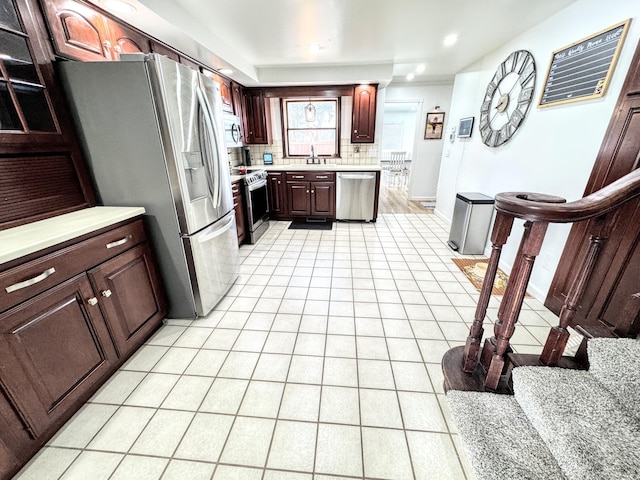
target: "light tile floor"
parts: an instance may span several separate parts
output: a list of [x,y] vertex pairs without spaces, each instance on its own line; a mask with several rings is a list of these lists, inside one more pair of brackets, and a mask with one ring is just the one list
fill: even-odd
[[[287,230],[288,222],[275,222],[257,245],[241,247],[240,277],[227,296],[207,318],[193,321],[169,320],[92,398],[16,477],[20,480],[47,479],[225,480],[370,479],[471,479],[443,393],[440,360],[446,350],[464,342],[479,294],[450,260],[455,255],[446,245],[449,227],[434,215],[382,215],[376,224],[337,223],[331,231]],[[540,346],[556,317],[535,300],[527,298],[513,342],[517,352],[540,352]],[[501,297],[492,298],[488,315],[493,320]]]

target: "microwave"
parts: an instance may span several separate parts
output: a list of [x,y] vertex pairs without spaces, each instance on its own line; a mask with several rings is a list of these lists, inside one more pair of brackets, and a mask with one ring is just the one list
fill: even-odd
[[228,148],[243,147],[242,139],[241,122],[240,117],[231,114],[225,113],[224,116],[224,127],[225,133],[226,147]]

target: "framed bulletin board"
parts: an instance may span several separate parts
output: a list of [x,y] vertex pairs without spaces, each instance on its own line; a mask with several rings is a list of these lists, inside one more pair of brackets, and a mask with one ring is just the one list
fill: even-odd
[[627,33],[631,19],[622,22],[553,52],[538,106],[544,107],[600,97],[604,95],[610,80]]

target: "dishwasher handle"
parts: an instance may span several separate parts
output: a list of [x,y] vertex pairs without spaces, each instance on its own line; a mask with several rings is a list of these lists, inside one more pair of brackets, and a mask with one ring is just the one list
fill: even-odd
[[375,175],[373,174],[340,174],[338,175],[339,179],[358,180],[366,180],[375,179]]

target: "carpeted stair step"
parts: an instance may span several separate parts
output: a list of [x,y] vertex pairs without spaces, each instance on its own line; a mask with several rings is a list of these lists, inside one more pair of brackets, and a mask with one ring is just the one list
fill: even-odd
[[448,403],[475,476],[477,480],[509,480],[513,479],[532,480],[556,480],[565,479],[557,463],[540,436],[529,422],[524,413],[513,396],[474,392],[452,391],[447,394]]
[[523,367],[514,369],[513,374],[515,398],[531,423],[543,439],[567,478],[571,480],[637,480],[640,476],[640,423],[626,412],[616,398],[589,372],[545,367]]
[[589,372],[609,390],[629,413],[640,420],[640,341],[636,339],[618,338],[594,338],[588,342],[587,348],[590,364]]

